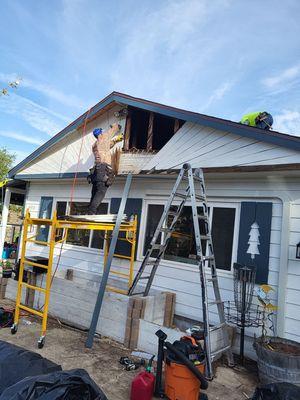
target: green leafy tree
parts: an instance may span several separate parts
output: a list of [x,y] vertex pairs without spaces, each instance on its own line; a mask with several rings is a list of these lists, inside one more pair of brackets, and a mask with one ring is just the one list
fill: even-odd
[[3,148],[1,149],[0,150],[0,216],[2,215],[2,211],[4,198],[4,188],[2,184],[1,186],[1,182],[6,178],[7,174],[11,167],[15,159],[15,155],[10,153],[4,148]]
[[0,182],[4,179],[6,178],[8,172],[12,166],[14,161],[15,161],[15,155],[8,152],[7,149],[3,148],[1,149],[0,150]]

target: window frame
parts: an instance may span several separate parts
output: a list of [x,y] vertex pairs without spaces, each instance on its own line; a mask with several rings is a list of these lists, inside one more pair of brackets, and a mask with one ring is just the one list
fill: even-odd
[[[239,235],[240,213],[241,203],[232,199],[223,199],[214,198],[210,201],[208,201],[208,206],[212,211],[214,207],[221,208],[235,208],[235,216],[233,238],[232,252],[231,263],[231,267],[229,270],[221,269],[217,268],[219,276],[225,276],[232,275],[233,271],[233,264],[237,261],[238,239]],[[167,200],[159,199],[145,199],[143,207],[142,214],[146,217],[141,220],[140,236],[138,246],[137,261],[142,261],[145,241],[145,237],[148,217],[148,209],[149,205],[165,205]],[[185,262],[163,259],[162,260],[163,264],[170,267],[179,266],[184,269],[190,270],[194,270],[195,266],[196,265]],[[213,210],[210,214],[209,222],[211,230],[212,224],[212,220]],[[185,206],[191,206],[191,202],[186,202]],[[174,204],[178,204],[181,202],[179,200],[178,202],[174,202]],[[209,271],[208,266],[205,270]]]
[[[91,230],[91,234],[90,234],[88,246],[81,246],[74,244],[66,242],[64,243],[64,247],[71,249],[91,252],[95,252],[96,253],[100,251],[100,252],[104,253],[104,245],[100,248],[91,247],[92,242],[94,234],[94,230]],[[54,199],[53,203],[52,216],[54,210],[57,210],[57,203],[60,202],[66,202],[67,204],[66,210],[66,214],[68,214],[70,210],[70,200],[68,199],[61,198],[58,198]],[[106,199],[101,203],[106,203],[108,207],[107,209],[107,213],[109,213],[110,207],[110,200],[112,199]],[[89,204],[89,201],[86,201],[86,199],[76,199],[76,203],[85,203]]]
[[[38,226],[36,230],[36,240],[41,241],[39,242],[44,242],[45,244],[46,245],[49,239],[50,228],[49,226],[45,226],[44,228],[42,226]],[[42,208],[42,201],[45,200],[51,200],[51,208],[50,215],[45,218],[47,219],[51,219],[53,215],[54,210],[56,206],[56,202],[53,196],[42,196],[40,197],[39,206],[38,217],[39,219],[43,217],[41,216]],[[42,234],[41,229],[44,229],[46,230],[45,240],[38,235]]]

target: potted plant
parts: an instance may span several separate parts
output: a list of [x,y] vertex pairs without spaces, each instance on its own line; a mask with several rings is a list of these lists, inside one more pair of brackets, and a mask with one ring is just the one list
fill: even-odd
[[7,261],[2,261],[2,277],[5,278],[11,278],[13,269],[10,261],[6,260]]
[[267,333],[268,329],[272,332],[273,324],[272,322],[272,327],[267,327],[267,321],[271,322],[274,311],[278,308],[272,304],[268,295],[273,289],[268,285],[261,285],[258,297],[263,306],[262,329],[262,333],[261,337],[255,339],[254,346],[257,356],[258,370],[261,383],[266,384],[276,382],[285,382],[300,386],[300,343],[284,338],[273,336],[269,336]]

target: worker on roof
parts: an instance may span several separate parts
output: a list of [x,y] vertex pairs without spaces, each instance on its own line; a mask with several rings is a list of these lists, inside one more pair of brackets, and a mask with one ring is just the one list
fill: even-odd
[[92,193],[88,211],[88,214],[93,215],[97,214],[97,210],[102,201],[105,196],[107,189],[112,185],[115,175],[111,165],[112,161],[111,156],[111,149],[115,143],[121,140],[123,136],[120,132],[121,126],[116,123],[110,127],[107,131],[103,132],[101,128],[94,129],[93,134],[97,141],[93,144],[92,149],[94,155],[95,161],[94,167],[90,169],[90,173],[88,177],[89,183],[92,183]]
[[268,113],[264,111],[265,112],[255,112],[244,115],[241,120],[240,123],[250,126],[256,127],[262,129],[267,130],[271,129],[273,123],[273,119],[271,115],[271,114]]

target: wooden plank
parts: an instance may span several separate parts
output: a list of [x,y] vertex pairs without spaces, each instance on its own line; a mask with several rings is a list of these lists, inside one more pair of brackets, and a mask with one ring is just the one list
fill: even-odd
[[153,133],[154,117],[154,113],[152,112],[150,112],[149,119],[147,135],[147,143],[146,147],[147,151],[151,151],[153,147]]
[[130,108],[128,108],[128,113],[126,119],[125,131],[124,138],[124,149],[125,151],[129,150],[130,135],[131,129],[131,115]]
[[174,128],[174,134],[179,130],[180,124],[178,119],[175,119]]

